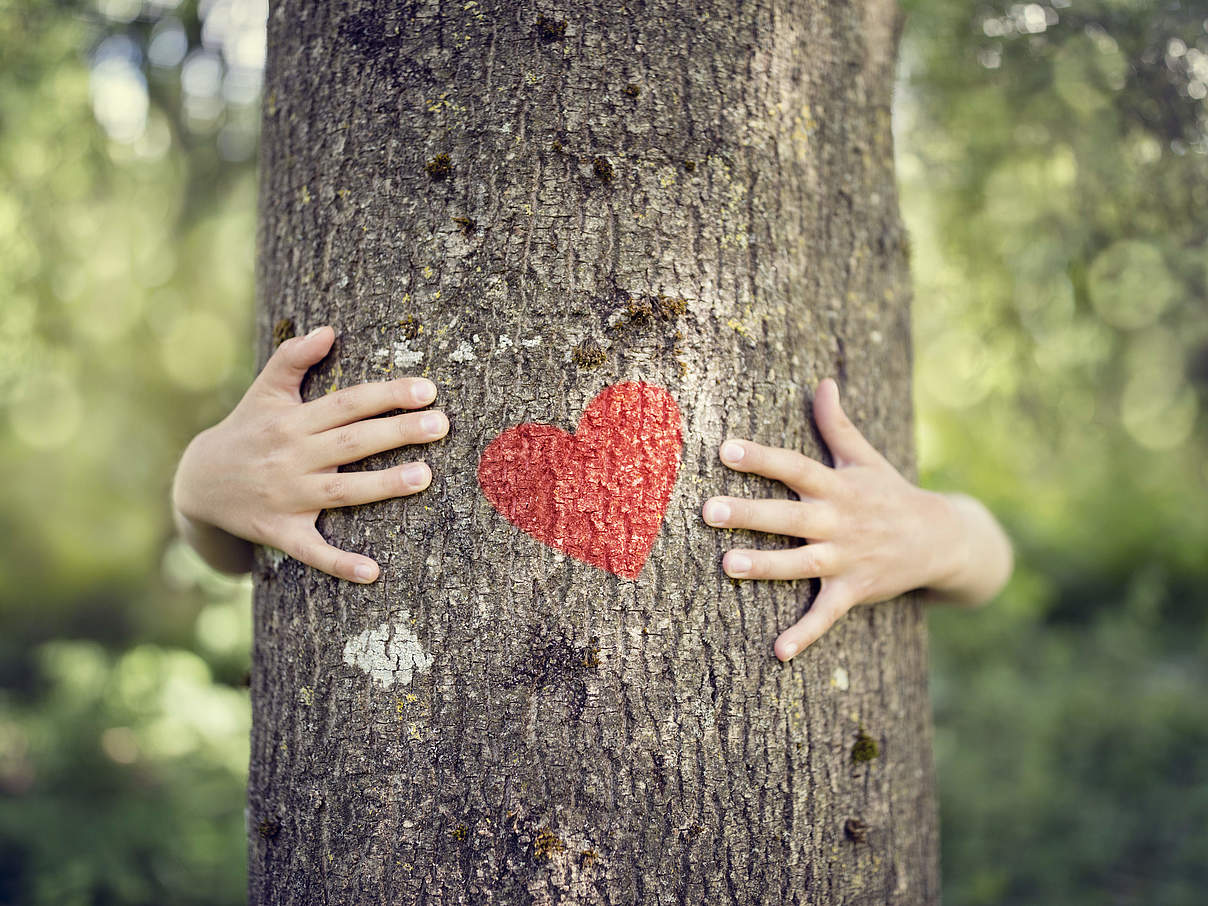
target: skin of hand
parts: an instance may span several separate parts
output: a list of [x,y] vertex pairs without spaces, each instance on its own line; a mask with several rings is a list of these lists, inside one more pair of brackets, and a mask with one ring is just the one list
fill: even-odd
[[445,436],[450,426],[445,413],[433,410],[373,418],[390,410],[423,408],[434,400],[437,387],[423,378],[403,378],[348,387],[307,403],[301,400],[300,385],[308,369],[326,356],[336,338],[333,328],[327,325],[281,343],[234,410],[223,421],[196,436],[182,455],[173,484],[174,517],[181,534],[214,568],[235,574],[251,569],[253,543],[266,544],[328,574],[354,582],[370,583],[380,575],[374,559],[330,546],[315,527],[322,509],[363,504],[413,494],[429,486],[432,471],[423,462],[408,462],[388,469],[339,472],[338,467],[402,446],[433,441]]
[[998,594],[1012,572],[1013,558],[1010,541],[985,506],[967,496],[929,492],[912,485],[863,437],[841,408],[837,384],[829,378],[820,383],[814,401],[814,418],[835,462],[832,468],[794,451],[729,438],[720,448],[720,460],[730,468],[783,482],[800,500],[712,497],[703,504],[704,522],[718,528],[745,529],[804,538],[809,542],[796,548],[769,551],[734,549],[723,555],[723,569],[736,579],[821,579],[820,591],[806,615],[777,638],[773,651],[784,662],[817,640],[854,605],[888,600],[912,589],[925,588],[934,597],[968,605],[980,604]]

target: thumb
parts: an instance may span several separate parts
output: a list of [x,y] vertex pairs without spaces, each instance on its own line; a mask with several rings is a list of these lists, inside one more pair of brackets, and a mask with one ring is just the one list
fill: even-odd
[[285,341],[276,349],[254,382],[262,391],[274,395],[283,395],[300,402],[300,384],[308,369],[323,359],[330,350],[335,338],[335,331],[326,325],[314,329],[303,337],[295,337]]
[[831,453],[837,468],[853,464],[870,465],[881,461],[882,457],[850,420],[840,405],[838,386],[833,379],[827,378],[819,384],[814,401],[814,418],[819,430]]
[[835,622],[852,607],[852,600],[845,586],[836,580],[823,580],[821,589],[808,610],[793,626],[783,632],[774,644],[774,651],[778,659],[786,661],[815,642],[831,628]]

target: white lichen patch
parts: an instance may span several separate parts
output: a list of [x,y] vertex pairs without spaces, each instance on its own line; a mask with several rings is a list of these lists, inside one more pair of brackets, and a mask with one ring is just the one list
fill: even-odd
[[417,637],[408,624],[410,617],[409,611],[402,611],[394,620],[366,630],[346,643],[343,654],[345,663],[364,671],[375,681],[385,687],[410,684],[414,674],[426,671],[432,665],[432,659],[423,650]]
[[399,368],[409,368],[419,364],[423,358],[422,352],[412,350],[408,342],[404,340],[395,343],[392,348],[392,360],[395,366]]
[[520,341],[520,345],[521,345],[527,348],[533,348],[541,345],[543,341],[541,337],[535,337]]
[[266,563],[271,570],[278,570],[283,563],[288,559],[287,555],[279,549],[266,545],[262,545]]
[[830,682],[832,686],[837,688],[841,691],[848,691],[850,684],[848,673],[842,666],[836,668],[832,674]]
[[462,341],[454,351],[448,357],[450,361],[462,363],[463,362],[474,361],[477,357],[471,343],[467,341]]

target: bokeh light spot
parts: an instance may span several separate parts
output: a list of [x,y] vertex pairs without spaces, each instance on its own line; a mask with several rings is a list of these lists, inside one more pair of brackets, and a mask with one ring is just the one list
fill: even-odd
[[1113,44],[1107,45],[1088,36],[1066,41],[1055,56],[1053,63],[1054,88],[1058,96],[1076,113],[1087,116],[1101,112],[1111,102],[1111,92],[1122,89],[1128,70],[1128,63]]
[[134,63],[126,57],[115,55],[108,55],[98,59],[92,68],[91,87],[92,103],[95,117],[112,140],[124,143],[132,143],[141,137],[145,128],[149,109],[149,101],[144,77]]
[[136,736],[129,727],[112,727],[103,731],[100,741],[101,748],[108,757],[116,763],[126,765],[134,763],[140,754]]
[[1178,447],[1188,439],[1194,426],[1198,410],[1198,400],[1192,388],[1186,385],[1173,389],[1160,378],[1155,379],[1154,372],[1144,372],[1133,377],[1126,386],[1121,403],[1122,422],[1129,433],[1141,446],[1157,451],[1170,450]]
[[188,49],[188,37],[181,23],[176,18],[166,18],[157,23],[152,34],[152,38],[147,51],[147,56],[152,65],[164,68],[174,67],[182,61]]
[[198,642],[205,649],[216,654],[230,656],[250,649],[251,641],[251,622],[250,613],[244,601],[238,600],[213,603],[202,609],[198,615],[195,630]]
[[188,312],[175,319],[162,342],[161,355],[163,366],[170,378],[182,387],[193,390],[211,389],[219,385],[230,372],[234,361],[234,340],[231,328],[214,314],[207,312]]
[[991,379],[988,349],[979,336],[966,328],[954,328],[948,330],[933,340],[926,356],[919,365],[923,382],[929,394],[944,405],[953,408],[965,408],[981,401],[991,389]]
[[105,17],[116,22],[131,22],[137,17],[143,6],[142,0],[98,0],[97,9]]
[[1146,326],[1154,322],[1178,295],[1179,287],[1169,272],[1161,251],[1152,243],[1128,239],[1113,243],[1096,257],[1088,272],[1088,288],[1093,305],[1101,317],[1111,325],[1123,329],[1133,329]]
[[10,423],[16,436],[31,447],[44,450],[54,449],[65,445],[74,438],[80,425],[82,414],[82,401],[74,381],[63,371],[44,371],[28,375],[15,389],[9,410]]

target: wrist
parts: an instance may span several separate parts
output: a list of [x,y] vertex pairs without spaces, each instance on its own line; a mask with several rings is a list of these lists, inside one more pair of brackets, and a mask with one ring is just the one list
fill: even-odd
[[186,447],[181,456],[174,475],[170,494],[176,525],[182,532],[187,528],[194,528],[208,522],[201,510],[199,496],[193,492],[192,485],[197,482],[194,476],[196,472],[195,463],[198,459],[198,448],[203,443],[208,429],[196,435]]
[[207,432],[201,432],[189,445],[182,456],[174,478],[171,493],[173,521],[179,536],[195,550],[211,567],[225,573],[240,574],[251,571],[253,560],[253,543],[233,534],[211,521],[203,506],[204,494],[197,493],[191,486],[191,472],[193,457],[197,455],[197,446]]
[[936,596],[949,597],[964,586],[971,560],[970,539],[964,517],[954,496],[940,492],[922,491],[928,500],[925,509],[931,529],[930,536],[933,547],[930,574],[922,586]]
[[963,494],[942,494],[954,528],[949,545],[952,553],[948,570],[931,588],[934,596],[953,603],[974,606],[984,603],[999,593],[1008,580],[1013,569],[1013,553],[1010,541],[992,514],[976,499]]

